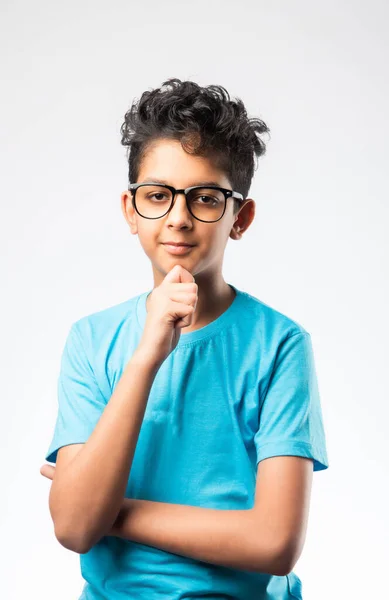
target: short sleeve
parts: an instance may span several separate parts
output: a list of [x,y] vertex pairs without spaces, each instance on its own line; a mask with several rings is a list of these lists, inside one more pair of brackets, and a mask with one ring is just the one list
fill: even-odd
[[290,455],[305,457],[313,459],[313,471],[328,469],[328,463],[325,433],[311,338],[310,334],[305,331],[292,334],[285,338],[279,345],[270,380],[263,400],[260,406],[259,419],[259,427],[254,438],[257,455],[257,464],[262,460],[271,456]]
[[88,359],[81,339],[81,335],[76,324],[72,324],[63,349],[57,386],[58,404],[58,411],[52,440],[44,460],[56,463],[58,449],[63,446],[78,443],[85,443],[93,431],[107,403],[98,385],[91,365]]

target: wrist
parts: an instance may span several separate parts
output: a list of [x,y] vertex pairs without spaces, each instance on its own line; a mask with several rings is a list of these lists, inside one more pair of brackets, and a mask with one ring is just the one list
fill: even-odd
[[164,360],[158,355],[153,354],[153,352],[139,344],[134,353],[131,361],[136,362],[141,368],[145,368],[157,372]]

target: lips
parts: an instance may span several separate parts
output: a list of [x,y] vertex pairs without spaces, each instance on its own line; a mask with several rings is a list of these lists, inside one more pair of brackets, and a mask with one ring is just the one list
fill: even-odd
[[164,245],[176,246],[181,247],[183,246],[188,247],[192,247],[193,245],[188,243],[170,242],[165,242]]
[[173,255],[185,255],[190,253],[190,250],[192,250],[194,246],[192,245],[177,245],[165,243],[163,244],[166,251]]

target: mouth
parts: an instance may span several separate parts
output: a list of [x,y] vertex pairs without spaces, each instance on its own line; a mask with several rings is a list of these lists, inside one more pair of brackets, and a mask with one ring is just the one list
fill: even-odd
[[164,243],[165,244],[177,246],[192,246],[194,245],[186,242],[181,242],[169,241]]
[[186,245],[180,244],[176,245],[168,244],[164,243],[163,245],[167,251],[173,254],[185,254],[189,252],[193,249],[194,245]]

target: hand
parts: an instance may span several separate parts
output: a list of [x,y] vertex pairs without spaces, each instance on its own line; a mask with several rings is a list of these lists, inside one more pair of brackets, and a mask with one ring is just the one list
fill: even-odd
[[175,265],[167,274],[161,284],[152,290],[149,300],[149,308],[143,333],[136,352],[157,363],[162,363],[177,345],[181,334],[181,328],[189,326],[192,321],[192,317],[197,305],[198,295],[198,287],[191,273],[180,265]]
[[47,478],[51,480],[53,480],[55,472],[55,467],[50,465],[46,463],[47,464],[42,465],[41,470],[40,468],[40,473]]

